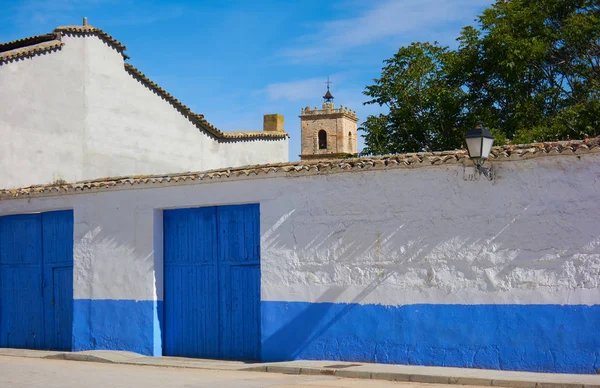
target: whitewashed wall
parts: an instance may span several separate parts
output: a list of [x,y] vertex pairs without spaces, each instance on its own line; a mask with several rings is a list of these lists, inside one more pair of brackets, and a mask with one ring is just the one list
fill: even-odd
[[495,163],[496,181],[465,181],[461,165],[288,177],[280,176],[195,183],[166,187],[136,186],[124,189],[51,197],[0,201],[0,215],[73,208],[75,215],[75,299],[162,301],[162,209],[246,203],[261,203],[261,299],[263,303],[263,359],[317,358],[530,370],[589,372],[597,365],[598,341],[594,334],[600,326],[600,209],[597,205],[600,186],[600,153],[581,156],[553,156],[521,161]]
[[62,50],[0,65],[0,106],[4,107],[0,113],[0,136],[3,140],[0,145],[0,180],[5,188],[25,187],[34,184],[44,184],[59,179],[71,181],[132,174],[154,174],[205,170],[224,167],[288,161],[288,139],[270,139],[230,142],[218,142],[198,129],[166,101],[151,91],[125,71],[121,54],[95,36],[82,37],[64,36]]
[[45,53],[34,58],[0,64],[0,140],[0,181],[3,187],[11,188],[28,186],[34,183],[47,183],[60,178],[70,181],[80,180],[84,175],[85,133],[85,102],[83,98],[85,70],[81,61],[85,45],[85,39],[72,39],[68,48],[64,47],[62,52]]

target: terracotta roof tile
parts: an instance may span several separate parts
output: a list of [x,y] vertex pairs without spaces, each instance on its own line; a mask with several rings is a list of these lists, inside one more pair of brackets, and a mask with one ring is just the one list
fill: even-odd
[[0,52],[8,51],[27,46],[30,46],[49,41],[54,40],[60,40],[60,35],[53,33],[48,33],[50,34],[37,35],[24,38],[2,43],[0,43]]
[[[0,62],[33,55],[61,46],[60,42],[62,34],[67,33],[86,35],[93,35],[98,37],[119,51],[123,56],[129,58],[122,52],[126,50],[126,46],[101,29],[88,25],[83,26],[63,26],[55,28],[53,32],[48,34],[32,36],[4,43],[0,43]],[[14,56],[14,52],[19,52],[18,56]]]
[[48,52],[61,49],[64,44],[58,40],[52,40],[36,44],[22,47],[7,51],[0,52],[0,63],[7,62],[22,58],[30,57],[42,54]]
[[[311,174],[325,174],[329,172],[357,171],[375,169],[410,168],[419,167],[457,164],[467,160],[469,154],[464,150],[424,153],[415,153],[374,157],[328,160],[303,161],[284,163],[278,163],[230,168],[200,172],[190,172],[170,174],[129,176],[123,177],[111,177],[66,184],[59,184],[39,185],[16,189],[8,189],[0,190],[0,199],[12,199],[42,195],[49,195],[106,189],[120,186],[153,184],[157,185],[176,184],[180,182],[225,179],[241,176],[243,177],[282,174],[289,176]],[[506,161],[527,159],[531,157],[539,157],[557,155],[575,155],[600,152],[600,137],[579,141],[540,143],[524,145],[510,145],[499,147],[494,147],[490,156],[490,161]]]
[[54,32],[65,32],[76,33],[86,35],[95,35],[99,37],[120,51],[126,51],[126,46],[117,40],[107,33],[100,29],[89,25],[83,26],[63,26],[55,28]]
[[[46,52],[59,49],[64,45],[60,40],[62,34],[67,33],[97,36],[118,50],[126,58],[130,58],[122,52],[127,49],[123,44],[101,29],[87,25],[80,26],[64,26],[55,28],[54,33],[33,36],[0,44],[0,63],[10,61],[15,59],[37,55]],[[125,70],[130,74],[167,101],[194,124],[198,128],[209,134],[218,140],[227,141],[262,139],[281,139],[290,137],[286,132],[270,132],[258,131],[236,132],[223,132],[207,121],[202,114],[195,113],[188,107],[154,82],[132,65],[125,63]]]
[[210,134],[215,138],[225,140],[248,139],[256,139],[269,138],[280,139],[290,137],[286,132],[269,132],[259,131],[237,132],[223,132],[210,123],[205,119],[203,114],[194,113],[191,109],[158,85],[139,70],[127,62],[124,67],[131,75],[168,102],[200,129]]

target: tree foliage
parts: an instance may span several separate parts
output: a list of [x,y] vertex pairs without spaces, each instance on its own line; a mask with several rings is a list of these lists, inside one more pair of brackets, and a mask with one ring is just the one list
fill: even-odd
[[458,47],[454,50],[435,43],[414,43],[401,49],[391,58],[385,61],[381,76],[365,89],[364,94],[371,98],[364,104],[379,104],[388,108],[388,113],[377,116],[369,116],[361,127],[365,134],[365,154],[379,154],[461,148],[466,129],[480,120],[496,134],[497,142],[509,141],[514,143],[582,138],[586,134],[592,136],[600,134],[600,5],[598,0],[498,0],[477,18],[477,27],[465,26],[458,38]]

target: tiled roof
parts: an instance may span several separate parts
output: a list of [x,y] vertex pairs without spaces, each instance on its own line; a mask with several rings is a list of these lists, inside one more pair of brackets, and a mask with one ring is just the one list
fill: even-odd
[[85,25],[81,26],[63,26],[55,28],[54,32],[65,32],[76,33],[86,35],[94,35],[99,37],[103,40],[111,45],[121,52],[126,50],[126,46],[117,40],[107,33],[100,29],[89,25]]
[[8,51],[0,52],[0,63],[15,60],[21,58],[31,57],[37,55],[47,52],[61,49],[64,44],[59,40],[51,40],[49,41],[45,41],[41,43],[16,48]]
[[244,139],[273,138],[277,139],[286,138],[290,135],[284,132],[268,132],[260,131],[238,132],[223,132],[208,122],[202,114],[194,113],[191,109],[162,88],[136,68],[130,64],[126,63],[125,68],[129,73],[150,89],[167,101],[194,124],[200,129],[205,131],[219,139]]
[[53,33],[28,37],[3,43],[0,43],[0,62],[4,62],[16,59],[35,55],[62,47],[61,36],[64,33],[69,33],[85,35],[93,35],[97,36],[119,51],[122,55],[127,56],[122,52],[127,49],[123,44],[101,29],[87,25],[82,26],[64,26],[55,28]]
[[[75,193],[93,190],[101,190],[138,185],[169,185],[187,182],[235,179],[237,177],[261,177],[265,175],[278,176],[282,175],[287,176],[335,173],[340,172],[364,171],[460,164],[468,161],[468,153],[464,150],[421,153],[411,153],[387,156],[315,161],[304,161],[228,168],[201,172],[190,172],[171,174],[113,177],[70,183],[61,183],[33,186],[24,188],[0,190],[0,199],[12,199],[44,195],[58,195],[66,193]],[[600,137],[579,141],[538,143],[523,145],[510,145],[494,148],[489,160],[497,162],[523,160],[539,157],[561,155],[580,155],[600,152]]]
[[40,43],[45,42],[52,40],[60,40],[60,37],[53,33],[49,33],[51,34],[37,35],[28,37],[7,42],[0,43],[0,52],[8,51],[27,46],[35,45]]
[[289,137],[288,133],[282,132],[277,132],[271,131],[273,132],[263,131],[234,131],[230,132],[223,132],[225,138],[232,139],[241,139],[264,138],[282,138]]
[[[20,58],[32,56],[49,51],[59,49],[65,44],[60,41],[61,34],[66,33],[97,36],[118,50],[125,58],[129,58],[124,52],[127,47],[99,28],[88,25],[68,26],[57,27],[53,33],[29,37],[0,44],[0,63]],[[198,128],[208,133],[218,140],[227,141],[262,139],[283,139],[290,136],[284,132],[269,132],[259,131],[237,132],[223,132],[207,121],[202,114],[195,113],[187,106],[167,92],[131,64],[125,63],[124,65],[127,72],[164,99],[194,124]]]

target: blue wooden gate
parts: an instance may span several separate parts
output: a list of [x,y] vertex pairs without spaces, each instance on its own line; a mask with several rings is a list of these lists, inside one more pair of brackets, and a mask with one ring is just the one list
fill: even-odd
[[73,211],[53,212],[0,217],[0,347],[63,350],[71,350],[73,287]]
[[260,356],[260,251],[259,204],[170,210],[164,211],[164,324],[163,355],[244,360],[258,360]]

